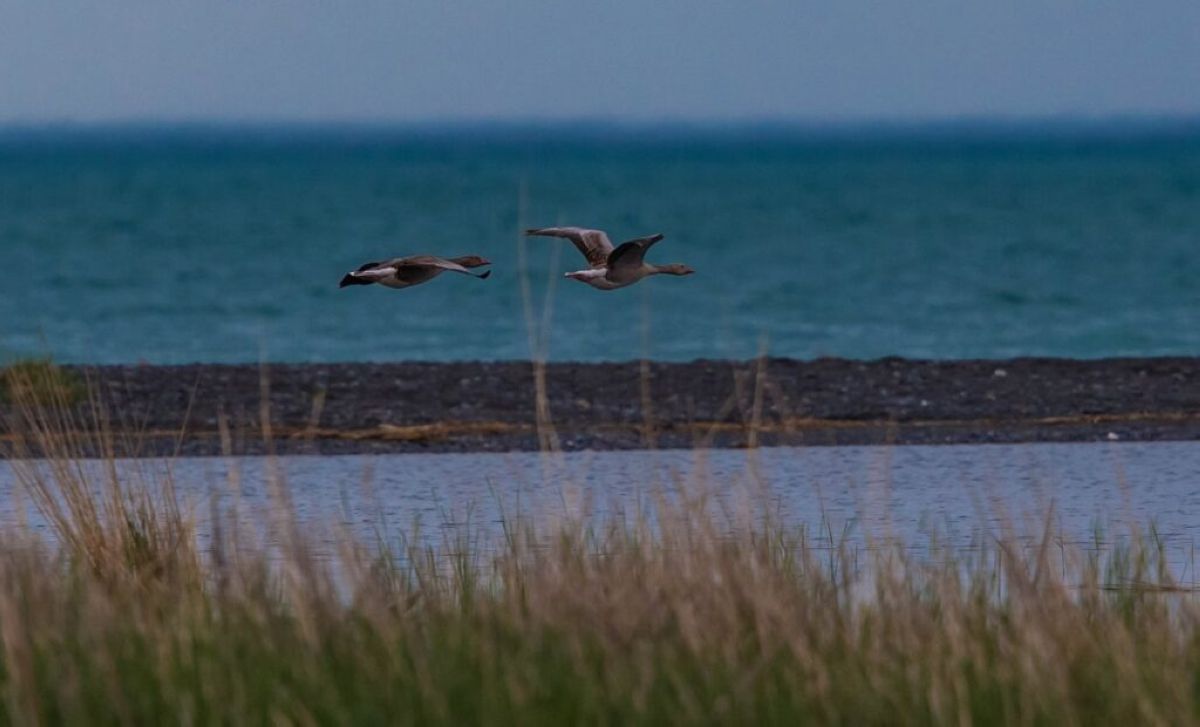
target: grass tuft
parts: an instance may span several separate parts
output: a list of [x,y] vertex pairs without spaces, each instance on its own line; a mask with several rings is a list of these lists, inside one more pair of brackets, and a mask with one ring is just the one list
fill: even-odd
[[28,405],[42,406],[75,405],[83,400],[86,392],[85,382],[78,374],[61,368],[48,358],[21,359],[0,368],[0,402],[11,404],[18,401]]

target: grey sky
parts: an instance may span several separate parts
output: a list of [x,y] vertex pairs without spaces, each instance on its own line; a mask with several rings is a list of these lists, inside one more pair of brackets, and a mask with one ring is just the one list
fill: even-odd
[[542,0],[385,2],[381,0],[4,0],[0,5],[0,122],[166,119],[411,121],[441,118],[611,118],[640,120],[835,119],[1200,113],[1200,3],[1195,0],[956,0],[799,2],[695,0],[580,2]]

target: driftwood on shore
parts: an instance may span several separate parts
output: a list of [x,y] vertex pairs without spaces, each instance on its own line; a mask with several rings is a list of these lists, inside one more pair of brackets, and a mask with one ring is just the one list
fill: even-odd
[[810,361],[770,358],[747,361],[552,363],[540,368],[527,362],[388,363],[67,367],[85,378],[102,403],[125,454],[194,454],[500,451],[544,448],[599,449],[661,447],[1192,439],[1200,437],[1200,358],[1161,358],[1088,360],[1034,359],[946,361],[821,359]]

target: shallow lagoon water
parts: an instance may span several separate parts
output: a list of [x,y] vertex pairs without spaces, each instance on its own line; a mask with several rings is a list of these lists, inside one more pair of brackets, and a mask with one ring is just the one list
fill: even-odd
[[[659,494],[671,499],[704,497],[731,529],[767,511],[791,527],[806,527],[815,540],[846,539],[856,547],[894,538],[919,551],[935,541],[960,550],[972,550],[1005,533],[1028,536],[1040,534],[1051,505],[1055,529],[1081,548],[1105,547],[1153,524],[1178,578],[1194,581],[1194,548],[1200,525],[1200,442],[1059,444],[777,448],[746,450],[440,454],[219,459],[125,460],[119,466],[131,481],[157,482],[169,468],[182,499],[197,509],[203,539],[213,497],[223,508],[237,502],[245,515],[267,511],[272,502],[271,472],[278,472],[287,484],[298,518],[315,533],[325,526],[344,526],[365,539],[382,535],[394,544],[420,524],[419,538],[438,545],[468,532],[477,543],[493,542],[500,536],[502,519],[519,514],[542,528],[572,517],[633,516]],[[4,494],[3,517],[13,522],[21,506],[9,464],[0,465],[0,489]],[[35,513],[27,513],[34,528],[48,533],[46,523]]]

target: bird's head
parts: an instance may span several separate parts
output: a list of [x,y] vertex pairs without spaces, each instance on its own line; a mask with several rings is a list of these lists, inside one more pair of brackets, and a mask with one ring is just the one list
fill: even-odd
[[477,255],[468,255],[453,259],[456,262],[464,267],[471,268],[483,266],[491,264],[489,260]]
[[695,270],[690,266],[680,263],[673,263],[662,265],[657,268],[658,273],[680,276],[684,276],[694,274]]

